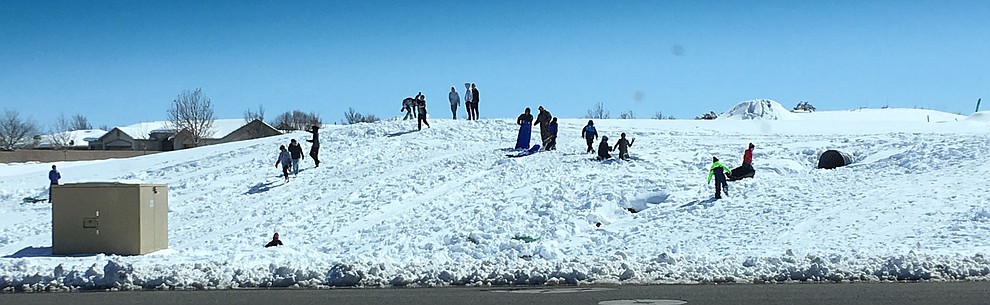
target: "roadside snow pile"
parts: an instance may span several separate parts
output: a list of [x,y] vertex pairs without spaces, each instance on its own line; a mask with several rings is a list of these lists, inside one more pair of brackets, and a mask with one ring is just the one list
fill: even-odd
[[990,122],[990,111],[979,111],[981,112],[976,112],[972,114],[964,119],[965,121],[982,122]]
[[720,115],[717,119],[764,120],[799,120],[800,118],[776,101],[768,99],[758,99],[743,102],[737,105],[732,109]]

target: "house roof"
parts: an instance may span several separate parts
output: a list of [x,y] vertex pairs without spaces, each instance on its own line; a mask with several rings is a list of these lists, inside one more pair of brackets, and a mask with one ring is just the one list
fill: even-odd
[[[126,126],[115,127],[135,139],[149,139],[149,135],[154,131],[171,130],[175,128],[169,128],[169,121],[156,121],[152,122],[144,122]],[[207,138],[221,138],[247,124],[243,119],[216,119],[213,124],[214,134]],[[102,137],[105,133],[99,134],[96,138]]]
[[[86,147],[88,144],[86,139],[94,140],[105,134],[107,131],[96,129],[91,129],[87,130],[78,130],[66,132],[65,137],[67,147],[69,140],[73,142],[73,147]],[[41,135],[41,139],[38,146],[44,148],[52,147],[53,138],[62,133],[55,133],[57,134]]]

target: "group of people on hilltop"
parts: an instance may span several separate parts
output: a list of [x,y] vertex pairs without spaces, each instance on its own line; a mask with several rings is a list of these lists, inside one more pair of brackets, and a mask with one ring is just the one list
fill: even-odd
[[[597,151],[597,155],[596,159],[600,161],[612,158],[611,151],[618,150],[620,159],[625,160],[631,159],[630,158],[628,151],[633,144],[635,140],[629,141],[626,137],[626,133],[621,133],[620,138],[615,145],[608,145],[608,136],[602,136]],[[595,152],[593,146],[594,142],[599,136],[596,128],[595,128],[593,120],[589,120],[587,125],[582,128],[581,136],[586,140],[587,148],[586,153],[591,153]]]
[[[427,120],[427,113],[425,96],[420,92],[414,97],[408,97],[403,99],[401,111],[406,113],[402,120],[407,120],[413,118],[417,119],[418,130],[421,130],[424,124],[429,128],[429,124]],[[471,83],[465,83],[464,103],[467,116],[467,120],[477,120],[479,116],[478,108],[479,92],[475,84]],[[450,108],[453,120],[457,120],[457,110],[461,102],[461,98],[455,87],[451,87],[448,97],[450,104]]]
[[[296,177],[299,171],[299,164],[300,160],[304,159],[303,150],[299,142],[292,138],[287,148],[284,144],[279,147],[280,152],[275,163],[276,168],[281,167],[282,173],[285,181],[289,182],[289,175],[290,171]],[[319,126],[313,125],[309,131],[312,135],[312,139],[305,141],[312,143],[310,149],[309,156],[314,160],[314,167],[319,167],[320,162],[318,154],[320,146],[319,135]]]

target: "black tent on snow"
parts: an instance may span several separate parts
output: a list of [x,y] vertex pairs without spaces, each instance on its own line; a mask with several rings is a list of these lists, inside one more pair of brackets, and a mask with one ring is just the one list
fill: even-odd
[[848,154],[835,150],[827,150],[821,154],[819,158],[818,169],[832,169],[848,165],[852,163],[852,159]]

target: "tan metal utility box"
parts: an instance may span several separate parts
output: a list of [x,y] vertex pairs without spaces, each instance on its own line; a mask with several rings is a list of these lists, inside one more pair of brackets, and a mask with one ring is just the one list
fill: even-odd
[[87,183],[78,183],[53,186],[52,191],[52,254],[104,253],[123,255],[140,255],[168,248],[168,190],[165,184],[88,183]]

